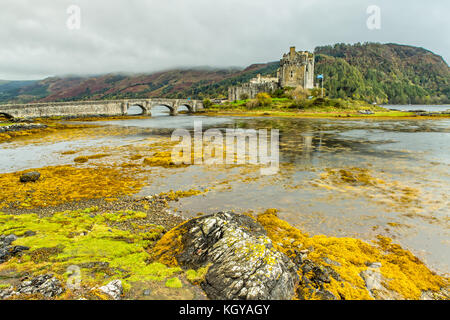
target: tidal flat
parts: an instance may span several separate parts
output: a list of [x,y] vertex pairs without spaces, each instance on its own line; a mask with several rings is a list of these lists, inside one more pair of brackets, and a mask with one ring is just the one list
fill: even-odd
[[[247,217],[263,230],[251,244],[229,254],[240,256],[263,254],[259,262],[268,268],[287,270],[281,262],[292,267],[293,299],[448,299],[449,245],[449,211],[450,121],[446,119],[371,120],[311,119],[186,115],[172,117],[163,114],[150,118],[144,117],[82,121],[46,120],[47,128],[0,136],[0,179],[2,190],[0,197],[0,232],[5,261],[0,264],[0,297],[11,299],[112,299],[102,288],[115,280],[121,280],[121,299],[204,299],[217,297],[204,282],[215,274],[214,260],[205,253],[205,264],[183,264],[181,258],[189,248],[192,218],[201,225],[220,212],[233,212]],[[262,176],[258,165],[177,165],[171,161],[171,151],[175,144],[170,138],[174,129],[194,130],[194,121],[202,121],[204,130],[212,128],[223,131],[229,128],[280,130],[280,161],[278,174]],[[50,273],[63,289],[45,292],[21,290],[24,277],[30,279]],[[20,183],[21,174],[33,171],[41,173],[37,182]],[[237,292],[227,291],[227,298],[248,297],[249,288],[242,287]],[[232,240],[236,230],[222,229],[231,234],[227,247],[243,245]],[[75,287],[69,285],[74,278],[74,270],[79,270],[80,280]],[[234,221],[234,215],[217,217],[217,221]]]

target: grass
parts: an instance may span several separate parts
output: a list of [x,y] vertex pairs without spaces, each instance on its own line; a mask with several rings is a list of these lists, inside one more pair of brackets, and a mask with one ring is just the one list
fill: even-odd
[[0,126],[8,126],[14,124],[11,122],[0,122]]

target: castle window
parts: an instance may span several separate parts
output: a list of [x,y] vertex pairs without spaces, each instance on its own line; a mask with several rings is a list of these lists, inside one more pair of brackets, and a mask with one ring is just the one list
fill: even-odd
[[294,77],[294,73],[292,70],[290,73],[290,77],[293,78]]

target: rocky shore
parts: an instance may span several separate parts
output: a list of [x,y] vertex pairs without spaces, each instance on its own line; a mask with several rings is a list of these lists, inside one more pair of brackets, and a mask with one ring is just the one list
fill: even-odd
[[43,129],[47,128],[47,125],[38,123],[23,123],[17,122],[19,123],[14,123],[9,125],[1,126],[0,127],[0,133],[10,132],[14,132],[18,131],[36,129]]
[[[321,300],[378,299],[449,299],[448,280],[435,274],[410,253],[384,239],[376,247],[355,239],[345,238],[310,237],[279,219],[274,209],[255,216],[225,212],[202,216],[185,221],[169,211],[159,213],[179,222],[170,230],[148,222],[165,221],[153,218],[151,214],[131,210],[114,213],[95,208],[47,216],[36,223],[38,216],[0,214],[2,225],[0,240],[0,299],[149,299],[193,298],[225,299],[264,300],[317,299]],[[156,195],[133,201],[153,212],[164,210],[165,199]],[[65,267],[76,263],[84,276],[78,288],[72,288]],[[64,226],[61,230],[53,230],[57,225]],[[35,275],[37,264],[42,269]],[[50,241],[51,247],[46,242],[46,237]]]

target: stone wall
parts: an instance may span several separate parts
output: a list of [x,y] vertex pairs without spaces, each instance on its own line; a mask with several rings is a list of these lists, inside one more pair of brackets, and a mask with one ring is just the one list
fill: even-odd
[[247,83],[241,86],[230,87],[228,93],[228,101],[242,100],[243,98],[254,99],[258,93],[263,92],[267,92],[269,93],[274,91],[279,88],[278,83],[274,82],[268,82],[264,83]]
[[187,106],[190,112],[196,112],[203,109],[203,103],[198,100],[174,99],[137,99],[135,100],[117,100],[85,101],[59,102],[43,103],[0,105],[0,113],[8,117],[26,119],[45,117],[69,117],[92,116],[114,116],[125,115],[130,106],[137,105],[141,107],[144,114],[150,115],[152,107],[158,105],[167,106],[173,115],[178,114],[178,108],[183,105]]

